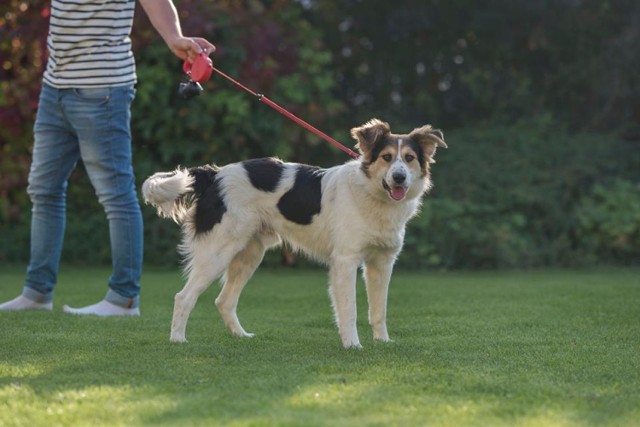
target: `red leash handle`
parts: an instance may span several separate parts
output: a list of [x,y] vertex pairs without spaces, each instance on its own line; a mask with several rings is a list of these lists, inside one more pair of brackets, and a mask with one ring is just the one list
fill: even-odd
[[240,88],[256,97],[262,102],[269,106],[294,122],[328,142],[346,153],[354,159],[360,158],[359,154],[355,152],[288,111],[263,95],[255,92],[229,76],[213,66],[211,59],[206,54],[202,53],[191,63],[185,61],[183,67],[184,72],[188,74],[193,81],[200,83],[204,83],[210,78],[212,71],[214,71]]
[[209,80],[212,73],[213,65],[211,59],[202,51],[191,64],[187,59],[183,64],[183,71],[190,77],[192,81],[199,83],[203,83]]

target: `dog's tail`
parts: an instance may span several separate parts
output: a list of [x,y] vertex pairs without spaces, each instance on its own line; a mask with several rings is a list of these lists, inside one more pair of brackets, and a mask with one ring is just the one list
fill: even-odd
[[146,203],[156,207],[159,216],[173,219],[176,223],[182,223],[187,211],[187,207],[190,196],[194,193],[193,185],[194,179],[189,170],[179,168],[172,172],[158,172],[151,176],[143,183],[142,190],[143,197]]

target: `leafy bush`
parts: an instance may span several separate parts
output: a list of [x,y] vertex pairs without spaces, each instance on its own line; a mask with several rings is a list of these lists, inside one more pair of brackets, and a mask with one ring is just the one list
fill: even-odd
[[[397,132],[430,122],[444,129],[450,149],[441,151],[433,168],[435,189],[426,199],[421,215],[410,224],[400,266],[412,268],[515,268],[580,265],[596,261],[638,263],[637,208],[633,201],[640,177],[637,68],[640,57],[635,49],[640,2],[626,2],[626,7],[614,7],[605,2],[557,2],[553,5],[499,0],[476,14],[472,2],[377,2],[375,7],[363,8],[360,0],[312,2],[253,1],[249,2],[181,0],[177,3],[185,35],[205,35],[219,47],[212,60],[219,68],[342,141],[349,142],[348,128],[376,116],[389,121]],[[142,11],[138,11],[133,36],[139,78],[132,122],[135,168],[139,185],[151,173],[176,167],[235,161],[258,156],[279,156],[287,160],[331,166],[346,160],[344,155],[214,74],[200,97],[185,102],[175,91],[182,75],[181,64],[164,45]],[[30,205],[25,190],[30,158],[33,124],[45,55],[49,1],[8,0],[0,9],[0,261],[25,261],[28,255]],[[65,260],[80,263],[109,263],[108,232],[103,212],[81,167],[71,178]],[[179,227],[157,217],[151,208],[145,207],[145,261],[155,263],[177,262],[175,247],[179,239]],[[279,263],[277,252],[267,262]]]
[[[604,177],[615,176],[631,181],[640,182],[640,167],[634,144],[606,135],[571,134],[547,116],[520,121],[513,125],[490,124],[451,132],[445,135],[450,149],[438,151],[437,162],[432,168],[435,189],[426,197],[422,214],[410,224],[405,254],[400,260],[404,266],[460,268],[499,268],[579,265],[585,263],[584,252],[605,249],[601,243],[587,249],[582,237],[594,214],[623,208],[622,200],[631,198],[631,188],[618,185],[618,192],[604,199],[600,191],[593,195],[592,190]],[[625,229],[631,245],[632,212],[636,208],[625,206],[626,212],[608,217],[608,228],[599,231],[601,239]],[[597,227],[605,227],[601,221]]]
[[640,184],[617,179],[607,184],[596,184],[591,192],[582,199],[576,209],[577,229],[576,236],[587,254],[592,257],[604,258],[609,261],[633,262],[640,258]]

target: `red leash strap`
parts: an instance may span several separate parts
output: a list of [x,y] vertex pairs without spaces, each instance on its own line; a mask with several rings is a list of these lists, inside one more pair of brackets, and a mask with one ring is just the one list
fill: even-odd
[[294,115],[263,95],[257,95],[260,101],[268,105],[286,117],[290,119],[311,132],[322,138],[328,142],[346,153],[354,159],[359,159],[359,154],[355,152],[311,125]]
[[288,111],[263,95],[259,94],[248,88],[215,67],[211,63],[211,69],[245,91],[257,97],[260,101],[269,106],[291,120],[343,151],[353,158],[356,159],[360,157],[358,153],[355,152],[329,136]]

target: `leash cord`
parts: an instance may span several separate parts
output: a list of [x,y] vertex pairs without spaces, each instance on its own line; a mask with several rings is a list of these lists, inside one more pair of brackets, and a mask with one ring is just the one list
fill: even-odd
[[257,93],[237,81],[215,67],[211,66],[214,71],[231,82],[238,87],[256,97],[263,103],[269,106],[291,120],[338,148],[350,156],[355,159],[359,159],[359,154],[355,152],[331,137],[296,116],[262,94]]

